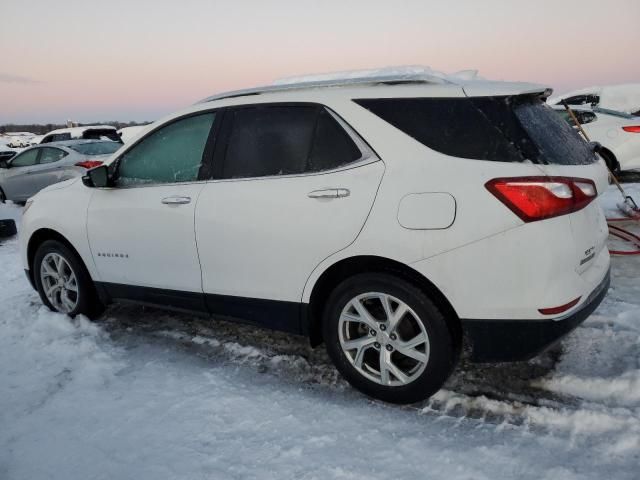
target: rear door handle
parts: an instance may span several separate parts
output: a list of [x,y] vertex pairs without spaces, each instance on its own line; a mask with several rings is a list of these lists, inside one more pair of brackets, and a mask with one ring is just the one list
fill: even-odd
[[350,195],[350,190],[343,188],[331,188],[329,189],[315,190],[307,194],[309,198],[339,198],[346,197]]
[[168,197],[165,197],[160,201],[164,204],[171,205],[184,204],[188,204],[191,202],[191,198],[187,196],[172,196]]

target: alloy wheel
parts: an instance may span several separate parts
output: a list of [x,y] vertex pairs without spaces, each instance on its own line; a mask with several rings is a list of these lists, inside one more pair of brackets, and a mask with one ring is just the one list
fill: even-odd
[[366,378],[384,386],[401,386],[409,384],[421,375],[429,361],[430,347],[427,331],[416,313],[402,300],[382,292],[368,292],[352,298],[344,307],[339,318],[339,342],[344,354],[354,368]]
[[79,298],[78,284],[76,275],[68,261],[59,253],[51,252],[46,255],[41,262],[40,271],[40,277],[43,290],[46,297],[54,308],[61,313],[70,313],[77,307]]

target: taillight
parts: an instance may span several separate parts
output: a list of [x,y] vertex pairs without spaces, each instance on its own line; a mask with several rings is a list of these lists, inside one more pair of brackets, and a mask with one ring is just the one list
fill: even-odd
[[91,160],[86,160],[75,163],[75,166],[84,167],[82,168],[89,169],[102,165],[103,161]]
[[486,183],[485,187],[505,205],[525,222],[531,222],[554,217],[574,212],[583,208],[597,197],[596,186],[592,180],[579,178],[535,176],[529,177],[496,178]]
[[622,127],[623,130],[630,133],[640,133],[640,126],[626,126]]

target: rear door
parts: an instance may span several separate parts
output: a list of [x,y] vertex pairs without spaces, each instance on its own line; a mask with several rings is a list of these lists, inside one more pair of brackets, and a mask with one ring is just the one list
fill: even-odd
[[196,212],[196,237],[202,269],[202,281],[209,308],[214,313],[258,321],[267,320],[275,328],[295,331],[299,326],[295,317],[305,283],[311,272],[322,260],[352,243],[362,228],[371,208],[384,171],[384,165],[347,125],[332,112],[318,105],[265,105],[227,110],[214,160],[215,180],[207,183],[198,201]]

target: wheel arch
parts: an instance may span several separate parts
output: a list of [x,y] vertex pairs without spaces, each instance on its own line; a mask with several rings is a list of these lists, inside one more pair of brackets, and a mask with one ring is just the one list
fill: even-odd
[[369,255],[349,257],[341,260],[328,267],[318,278],[312,288],[306,314],[306,323],[302,328],[308,335],[312,346],[317,346],[323,342],[322,327],[322,317],[327,298],[335,286],[346,279],[357,274],[366,273],[385,273],[395,275],[416,286],[432,299],[443,312],[452,335],[459,346],[462,341],[462,330],[459,318],[455,310],[449,301],[436,285],[418,271],[400,262],[383,257]]
[[30,280],[32,285],[35,286],[34,269],[33,264],[38,247],[48,240],[56,240],[60,242],[70,249],[78,258],[83,264],[85,268],[88,271],[86,264],[79,252],[67,238],[55,230],[47,228],[41,228],[33,232],[33,233],[29,239],[27,246],[27,260],[29,280]]

